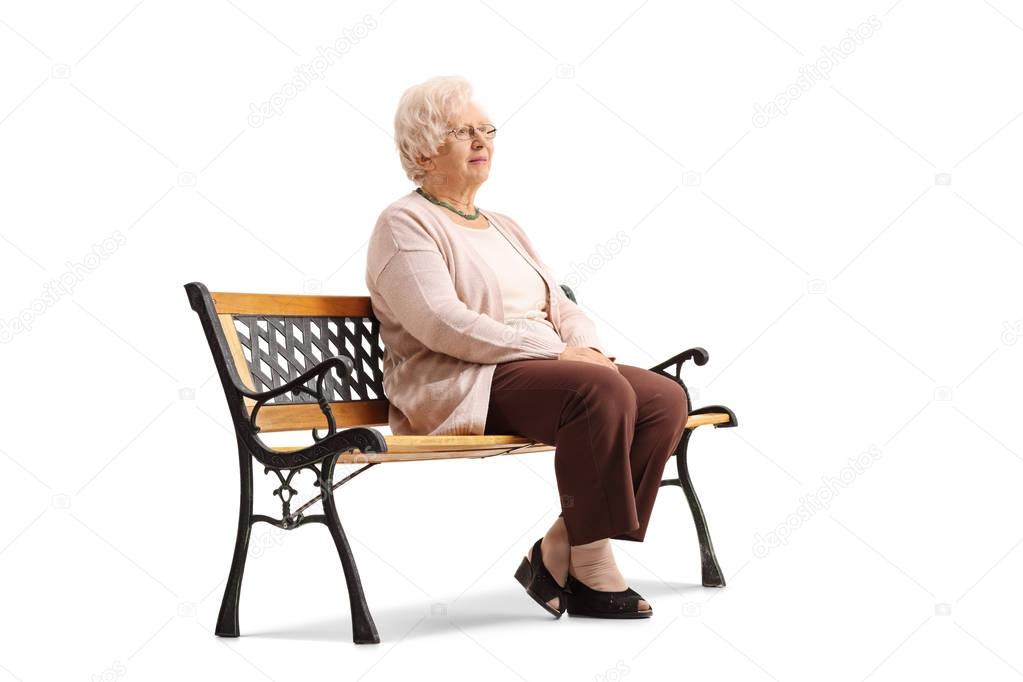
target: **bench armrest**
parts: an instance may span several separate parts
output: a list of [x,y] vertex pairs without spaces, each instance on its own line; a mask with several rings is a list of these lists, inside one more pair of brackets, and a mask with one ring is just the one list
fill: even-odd
[[[333,433],[329,433],[317,442],[299,450],[284,452],[268,449],[255,438],[262,450],[255,455],[266,466],[276,468],[299,468],[315,462],[323,462],[328,458],[356,449],[361,453],[383,453],[388,451],[385,437],[379,430],[369,427],[352,427]],[[367,463],[365,468],[376,463]],[[355,461],[359,462],[361,458],[357,456]],[[326,486],[326,480],[320,483]]]
[[686,396],[689,412],[692,413],[693,407],[689,391],[681,377],[682,364],[691,359],[698,365],[705,365],[709,359],[709,355],[706,350],[701,347],[695,347],[684,351],[648,369],[671,379],[681,385]]
[[[685,387],[681,374],[682,365],[688,360],[692,359],[699,366],[705,365],[709,360],[709,355],[707,351],[701,347],[696,347],[686,350],[659,364],[649,368],[650,371],[657,372],[670,378]],[[667,371],[672,368],[674,371]]]
[[318,389],[322,391],[322,382],[331,368],[338,367],[344,370],[341,374],[343,385],[347,385],[349,375],[354,369],[354,362],[348,356],[332,356],[325,359],[297,377],[279,387],[265,391],[258,392],[236,384],[235,387],[239,392],[247,397],[262,401],[268,400],[293,390],[296,394],[300,389],[311,395],[316,395],[303,385],[315,376],[319,376],[317,384]]
[[[276,468],[297,468],[352,449],[357,449],[361,452],[387,452],[387,445],[384,437],[377,429],[361,427],[345,429],[339,432],[328,400],[324,393],[323,382],[333,368],[341,369],[342,386],[347,387],[350,374],[354,368],[353,360],[346,356],[332,356],[322,361],[297,377],[283,385],[260,393],[244,387],[236,387],[241,394],[256,401],[249,416],[250,437],[253,454],[266,466]],[[314,443],[305,448],[284,453],[266,446],[257,435],[260,429],[257,423],[258,412],[267,400],[289,392],[296,394],[303,392],[314,397],[327,420],[328,430],[322,437],[315,427],[312,432]],[[315,391],[304,385],[315,376],[317,380]]]
[[649,369],[671,379],[681,385],[686,395],[690,416],[703,413],[727,413],[730,418],[728,422],[713,425],[717,428],[724,428],[738,426],[736,415],[727,407],[715,405],[694,409],[689,391],[681,377],[682,366],[687,360],[691,360],[700,366],[705,365],[709,360],[709,353],[701,347],[694,347],[678,354],[661,363],[654,366]]
[[[329,403],[323,392],[323,382],[335,366],[340,370],[342,386],[347,388],[350,374],[354,368],[354,362],[348,356],[332,356],[322,361],[300,375],[280,386],[266,391],[258,392],[243,386],[235,385],[236,390],[244,396],[256,400],[255,404],[250,414],[250,423],[253,433],[257,433],[261,430],[257,424],[257,416],[260,409],[267,401],[290,391],[296,395],[303,392],[314,397],[327,420],[328,430],[326,436],[319,436],[317,429],[313,429],[313,439],[318,442],[336,432],[336,424]],[[304,385],[315,376],[317,380],[315,391]]]

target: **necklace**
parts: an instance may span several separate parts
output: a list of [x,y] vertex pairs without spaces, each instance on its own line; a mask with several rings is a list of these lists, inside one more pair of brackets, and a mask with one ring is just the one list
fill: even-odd
[[467,220],[475,220],[479,215],[479,210],[477,206],[474,213],[470,215],[452,206],[446,202],[439,200],[423,190],[421,187],[417,187],[416,192],[428,200],[435,204],[446,208],[454,212]]

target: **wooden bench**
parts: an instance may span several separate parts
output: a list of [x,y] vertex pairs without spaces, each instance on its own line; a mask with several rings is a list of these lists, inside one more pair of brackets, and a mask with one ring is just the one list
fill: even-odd
[[[200,281],[184,285],[192,308],[198,314],[225,393],[236,435],[240,469],[240,507],[235,548],[215,632],[222,637],[239,637],[239,598],[252,525],[260,521],[288,530],[313,522],[327,526],[340,557],[349,595],[354,643],[379,643],[380,639],[366,601],[356,564],[338,514],[333,491],[370,467],[383,463],[462,458],[478,458],[555,450],[554,446],[512,435],[415,436],[382,434],[375,426],[388,426],[388,402],[382,387],[383,347],[369,297],[210,292]],[[692,348],[650,368],[683,385],[689,405],[689,417],[683,437],[675,453],[679,477],[663,480],[660,486],[679,485],[687,497],[700,544],[703,586],[724,587],[725,581],[717,562],[704,515],[688,474],[687,449],[691,433],[700,426],[736,427],[736,417],[727,407],[711,406],[695,409],[679,373],[687,359],[704,366],[709,356],[703,348]],[[280,519],[253,512],[253,458],[280,483],[274,491],[282,506]],[[312,430],[313,445],[267,446],[258,433]],[[297,472],[312,470],[318,490],[310,500],[291,509],[297,492],[291,485]],[[333,479],[336,464],[363,465],[337,482]],[[306,513],[317,501],[322,504],[322,514]],[[574,302],[576,297],[568,286],[560,285]]]

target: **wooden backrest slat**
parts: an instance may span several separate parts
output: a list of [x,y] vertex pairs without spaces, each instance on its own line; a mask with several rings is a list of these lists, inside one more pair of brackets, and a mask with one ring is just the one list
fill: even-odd
[[[321,435],[325,433],[328,425],[326,418],[316,403],[305,403],[276,405],[269,403],[260,408],[257,418],[257,424],[263,432],[293,431],[318,429]],[[339,429],[354,426],[388,426],[389,401],[384,400],[342,401],[329,402],[329,406]]]
[[217,314],[246,315],[257,315],[317,317],[374,317],[369,296],[333,296],[311,295],[269,294],[223,292],[210,292]]

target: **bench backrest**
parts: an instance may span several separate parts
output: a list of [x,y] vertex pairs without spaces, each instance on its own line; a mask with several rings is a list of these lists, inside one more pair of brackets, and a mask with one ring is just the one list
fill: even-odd
[[[200,317],[234,418],[247,422],[255,401],[236,391],[234,385],[239,384],[253,391],[265,391],[281,386],[330,356],[347,356],[353,361],[354,367],[346,388],[334,369],[324,384],[324,392],[338,428],[387,425],[389,404],[383,389],[383,366],[384,346],[379,334],[379,322],[373,314],[369,297],[211,292],[200,281],[184,285],[192,307]],[[257,415],[257,424],[263,432],[302,430],[326,427],[326,420],[314,397],[300,391],[297,395],[287,392],[265,403]],[[576,301],[573,291],[562,283],[561,288],[571,300]],[[305,385],[315,391],[315,379]]]
[[[324,392],[338,427],[388,425],[388,403],[383,388],[383,346],[379,333],[379,322],[373,315],[369,296],[284,295],[222,292],[211,292],[199,281],[185,285],[191,304],[203,322],[208,341],[230,402],[236,402],[246,420],[255,401],[233,390],[232,378],[252,391],[264,391],[281,386],[330,356],[346,356],[352,359],[354,367],[346,388],[334,369],[324,382]],[[296,395],[287,392],[265,403],[258,413],[257,424],[264,432],[325,428],[326,421],[314,397],[302,392]],[[315,391],[315,379],[306,384]]]

